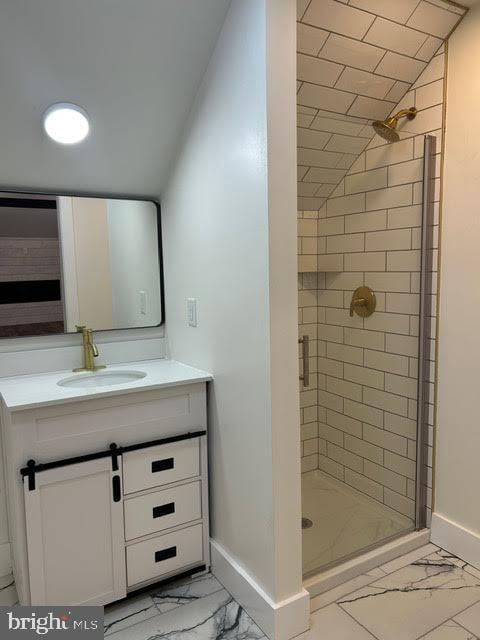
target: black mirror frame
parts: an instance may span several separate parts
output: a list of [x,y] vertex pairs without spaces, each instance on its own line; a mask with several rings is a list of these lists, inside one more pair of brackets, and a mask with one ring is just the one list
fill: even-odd
[[[166,320],[165,303],[163,253],[163,240],[162,231],[161,208],[159,200],[153,197],[149,197],[132,195],[121,195],[109,193],[73,192],[41,190],[21,190],[16,187],[11,189],[3,186],[0,190],[0,197],[4,194],[12,194],[13,199],[15,194],[26,196],[50,196],[54,198],[65,196],[66,197],[78,197],[104,199],[136,201],[153,203],[157,211],[158,246],[159,258],[160,292],[161,316],[160,324],[141,327],[114,328],[108,329],[95,329],[96,333],[100,332],[102,333],[114,331],[140,330],[153,329],[163,326]],[[64,333],[51,334],[47,336],[41,335],[24,336],[29,339],[33,338],[38,339],[44,337],[74,335],[74,332],[62,332]],[[17,340],[23,336],[10,337],[0,338],[0,340]],[[61,285],[63,291],[63,282]]]

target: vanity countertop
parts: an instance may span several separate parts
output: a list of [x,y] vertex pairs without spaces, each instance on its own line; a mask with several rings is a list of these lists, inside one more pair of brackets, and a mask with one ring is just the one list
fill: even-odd
[[213,379],[211,374],[173,360],[160,359],[109,365],[99,373],[107,373],[139,371],[145,373],[144,377],[121,384],[83,388],[59,386],[59,382],[68,378],[93,375],[88,372],[75,374],[70,371],[51,372],[39,374],[0,378],[0,394],[7,409],[11,411],[17,411],[76,401],[101,398],[184,385],[210,381]]

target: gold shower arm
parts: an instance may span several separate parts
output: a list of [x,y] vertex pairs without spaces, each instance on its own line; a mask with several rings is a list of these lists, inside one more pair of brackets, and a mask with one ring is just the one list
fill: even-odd
[[417,109],[414,107],[409,107],[411,108],[407,108],[400,111],[391,118],[394,119],[398,119],[403,117],[407,117],[409,119],[414,119],[417,113]]

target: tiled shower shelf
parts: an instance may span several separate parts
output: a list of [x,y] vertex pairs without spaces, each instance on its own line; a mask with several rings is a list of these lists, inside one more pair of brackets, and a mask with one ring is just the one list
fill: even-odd
[[339,255],[336,254],[332,255],[298,255],[298,272],[301,273],[324,272],[343,272],[344,268],[343,261],[343,254]]

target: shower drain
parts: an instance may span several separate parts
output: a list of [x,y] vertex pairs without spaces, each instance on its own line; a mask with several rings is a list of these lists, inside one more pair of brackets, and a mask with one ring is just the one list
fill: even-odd
[[302,529],[308,529],[312,527],[313,525],[313,521],[307,518],[302,518]]

